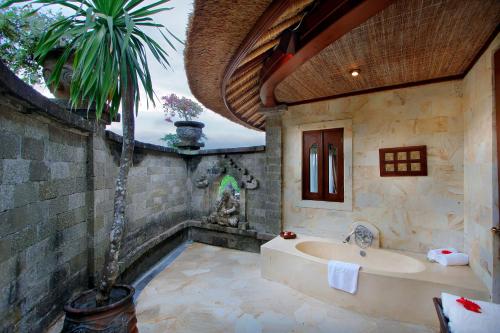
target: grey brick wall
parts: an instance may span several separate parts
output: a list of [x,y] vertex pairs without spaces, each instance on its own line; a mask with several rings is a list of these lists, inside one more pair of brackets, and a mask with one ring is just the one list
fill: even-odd
[[[96,284],[101,270],[108,243],[108,232],[112,222],[114,187],[121,147],[120,138],[104,131],[104,127],[78,117],[67,111],[57,109],[47,99],[42,99],[43,107],[26,106],[26,101],[4,96],[0,103],[0,332],[42,332],[62,311],[62,307],[73,295]],[[224,150],[198,156],[182,156],[167,148],[137,143],[134,155],[134,164],[129,177],[127,217],[120,267],[123,272],[141,265],[142,259],[158,245],[165,246],[165,240],[186,226],[186,220],[208,214],[211,204],[193,184],[196,173],[204,171],[227,154],[239,165],[247,169],[260,183],[259,189],[247,191],[247,220],[260,233],[275,233],[277,229],[266,212],[269,205],[268,186],[271,169],[265,169],[270,155],[262,149]]]
[[87,194],[86,177],[87,134],[76,130],[70,131],[57,123],[34,115],[25,115],[2,105],[0,116],[0,234],[0,328],[1,332],[35,332],[46,326],[61,310],[61,300],[66,300],[73,292],[77,292],[87,285],[87,219],[86,198]]
[[[108,232],[112,223],[114,184],[117,173],[121,144],[114,138],[108,138],[102,126],[93,133],[80,131],[38,115],[21,113],[2,105],[0,109],[0,225],[0,332],[40,332],[61,312],[63,304],[73,295],[96,284],[101,269],[108,243]],[[176,153],[151,150],[138,147],[135,151],[134,166],[130,171],[126,228],[121,257],[121,270],[125,270],[146,252],[166,238],[169,229],[186,220],[188,212],[187,167],[186,161]]]
[[258,111],[266,116],[266,157],[265,162],[267,189],[266,193],[265,220],[270,233],[277,234],[281,231],[282,227],[282,126],[281,115],[287,109],[286,104],[271,108],[262,108]]
[[[183,158],[176,154],[159,152],[143,149],[136,147],[133,167],[130,172],[129,177],[126,214],[127,220],[121,255],[122,264],[120,269],[125,269],[148,250],[162,240],[162,234],[179,223],[187,219],[188,196],[186,187],[187,179],[187,170],[186,163]],[[113,215],[114,184],[118,170],[118,159],[121,149],[121,143],[106,138],[102,133],[97,133],[92,137],[93,145],[93,173],[89,176],[94,198],[93,201],[91,225],[89,234],[93,235],[89,248],[90,254],[91,275],[90,279],[94,285],[99,277],[108,243],[108,232],[111,226]]]

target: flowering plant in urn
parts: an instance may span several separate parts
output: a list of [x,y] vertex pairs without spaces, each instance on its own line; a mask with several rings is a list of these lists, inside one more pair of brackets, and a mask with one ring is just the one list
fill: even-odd
[[[165,120],[168,122],[173,122],[176,127],[176,133],[179,140],[178,141],[175,146],[182,149],[197,150],[205,144],[199,141],[203,135],[202,130],[204,124],[200,122],[194,121],[192,120],[197,117],[203,112],[203,108],[196,102],[186,97],[179,97],[175,94],[172,94],[162,97],[163,105],[163,109],[165,113]],[[182,119],[174,122],[175,117],[176,118]]]

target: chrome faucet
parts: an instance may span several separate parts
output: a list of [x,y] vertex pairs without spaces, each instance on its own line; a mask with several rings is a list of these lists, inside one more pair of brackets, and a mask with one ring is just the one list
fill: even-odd
[[357,225],[347,236],[343,241],[343,243],[348,243],[353,234],[355,237],[355,242],[360,248],[364,249],[368,247],[372,244],[374,237],[373,233],[366,227],[362,225]]
[[351,236],[355,233],[355,229],[352,229],[351,231],[343,241],[343,243],[348,243],[350,240]]

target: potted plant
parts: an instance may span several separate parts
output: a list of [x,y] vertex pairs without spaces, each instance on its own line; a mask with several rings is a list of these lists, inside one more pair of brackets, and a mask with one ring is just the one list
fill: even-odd
[[[198,117],[203,112],[203,108],[197,103],[185,97],[179,97],[175,94],[172,94],[162,97],[163,105],[163,109],[166,115],[165,120],[168,122],[173,122],[176,128],[176,132],[178,140],[174,145],[178,148],[190,150],[197,150],[204,146],[204,143],[199,141],[203,136],[202,129],[206,126],[202,123],[197,121],[193,121],[193,119]],[[174,118],[180,118],[181,120],[174,122]]]
[[73,54],[68,58],[66,62],[62,67],[59,80],[57,86],[51,79],[52,75],[56,68],[57,64],[59,60],[62,56],[64,52],[64,47],[57,47],[50,50],[44,58],[41,64],[43,68],[42,72],[44,80],[51,93],[58,99],[65,100],[70,100],[70,89],[73,72],[73,68],[74,56]]
[[72,15],[61,19],[49,26],[37,46],[36,57],[41,64],[49,53],[64,39],[68,39],[49,79],[49,85],[58,86],[61,79],[63,68],[70,57],[74,57],[72,63],[73,70],[70,87],[70,96],[71,105],[78,105],[85,101],[95,105],[96,118],[100,118],[106,109],[113,118],[121,107],[123,139],[119,170],[115,187],[113,220],[109,236],[110,242],[97,288],[79,294],[65,306],[66,317],[63,332],[137,332],[134,306],[132,300],[134,290],[131,286],[115,285],[119,272],[119,257],[124,231],[128,173],[131,167],[134,148],[134,124],[140,96],[140,85],[144,89],[147,99],[154,103],[152,83],[145,50],[150,50],[153,57],[166,68],[168,64],[166,51],[142,29],[146,26],[159,29],[168,44],[172,46],[162,29],[175,38],[163,25],[154,22],[150,16],[172,9],[162,6],[170,0],[161,0],[145,6],[145,0],[124,0],[102,1],[74,0],[10,0],[1,7],[6,7],[16,3],[28,2],[37,6],[58,5],[73,11]]

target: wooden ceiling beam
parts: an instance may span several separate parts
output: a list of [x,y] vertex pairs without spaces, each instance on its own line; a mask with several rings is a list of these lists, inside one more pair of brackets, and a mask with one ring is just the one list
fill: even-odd
[[241,116],[246,119],[247,118],[257,112],[260,106],[257,101],[257,104],[253,105],[252,107],[245,111],[243,111],[241,112]]
[[264,106],[268,107],[277,105],[274,94],[274,91],[277,85],[302,65],[326,47],[341,37],[390,5],[395,0],[327,0],[320,3],[307,14],[296,33],[298,47],[295,53],[287,53],[283,54],[283,50],[279,47],[270,57],[263,69],[261,77],[262,83],[260,90],[260,97]]
[[249,72],[252,71],[262,65],[262,62],[270,55],[270,51],[269,51],[265,53],[256,58],[249,62],[244,65],[237,67],[237,68],[234,73],[231,77],[228,83],[228,85],[232,84],[235,80],[240,79],[238,78],[245,75]]
[[255,96],[250,99],[242,105],[235,110],[237,114],[242,116],[243,117],[249,109],[251,110],[252,108],[257,107],[259,106],[260,100],[260,99],[257,93]]
[[235,111],[244,105],[250,100],[254,98],[259,95],[259,86],[255,86],[249,90],[245,92],[237,98],[232,102],[230,104]]
[[241,85],[231,93],[228,93],[227,97],[226,97],[229,102],[230,103],[234,102],[238,97],[241,94],[253,88],[259,84],[259,79],[258,77],[254,77],[250,80],[249,80]]

